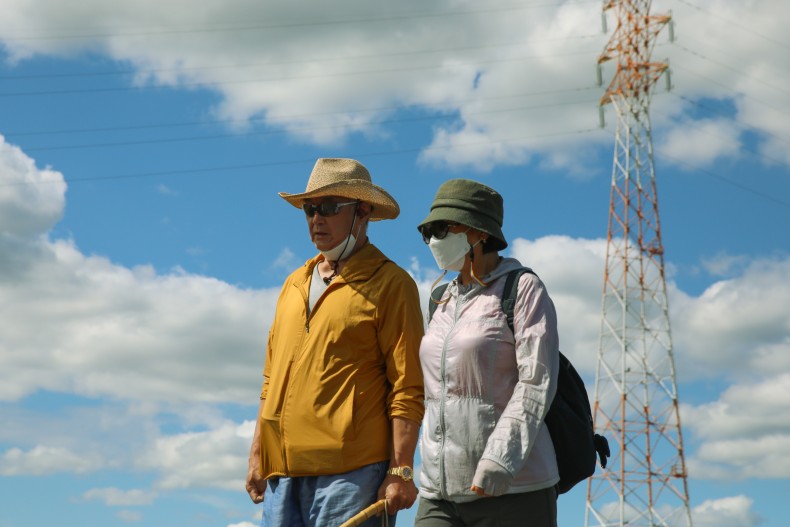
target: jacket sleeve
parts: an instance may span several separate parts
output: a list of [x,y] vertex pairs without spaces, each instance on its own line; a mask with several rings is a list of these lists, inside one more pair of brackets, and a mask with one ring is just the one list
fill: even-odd
[[377,334],[379,347],[384,356],[387,378],[391,387],[387,400],[388,418],[401,417],[420,423],[424,413],[424,388],[419,356],[419,347],[425,330],[420,306],[418,289],[412,278],[400,268],[396,268],[395,272],[391,272],[383,285],[377,306],[378,322]]
[[518,379],[512,395],[488,441],[482,458],[491,460],[502,466],[512,477],[522,469],[536,441],[540,429],[556,390],[559,362],[559,343],[555,308],[542,283],[536,276],[526,273],[520,277],[514,315],[514,332]]

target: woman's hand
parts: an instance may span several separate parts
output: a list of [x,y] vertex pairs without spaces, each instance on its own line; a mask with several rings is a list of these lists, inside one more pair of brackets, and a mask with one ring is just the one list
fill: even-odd
[[478,464],[476,472],[472,483],[471,490],[480,496],[499,496],[504,494],[509,490],[513,477],[504,467],[497,463],[488,459],[481,459]]
[[486,494],[484,489],[479,487],[475,485],[471,485],[471,490],[477,494],[479,496],[491,496],[487,494]]

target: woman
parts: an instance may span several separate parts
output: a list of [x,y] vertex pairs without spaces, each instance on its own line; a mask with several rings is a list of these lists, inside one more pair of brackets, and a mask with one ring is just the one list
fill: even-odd
[[439,186],[429,214],[418,227],[441,269],[459,272],[438,300],[421,345],[420,354],[425,384],[425,414],[421,435],[420,502],[415,523],[419,527],[454,526],[556,526],[556,489],[559,478],[553,445],[544,420],[555,392],[559,357],[559,348],[555,308],[542,283],[533,273],[523,273],[519,279],[512,332],[500,305],[507,274],[523,267],[517,260],[498,255],[508,245],[502,232],[503,199],[495,190],[472,180],[454,179]]

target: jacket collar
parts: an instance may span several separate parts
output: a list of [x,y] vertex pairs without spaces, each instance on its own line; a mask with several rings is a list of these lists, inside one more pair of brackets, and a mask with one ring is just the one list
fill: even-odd
[[[484,282],[488,284],[492,283],[501,277],[516,269],[524,268],[523,266],[517,259],[504,257],[494,269],[485,276],[479,278]],[[463,286],[460,281],[460,274],[451,281],[451,294],[455,295],[461,293],[465,294],[470,292],[484,289],[485,288],[476,282],[472,280],[468,285]]]
[[[345,264],[340,274],[334,279],[332,283],[346,283],[358,281],[366,281],[372,277],[386,262],[391,261],[376,247],[369,242],[351,256]],[[320,253],[304,263],[301,283],[303,284],[309,280],[312,275],[314,266],[325,259]]]

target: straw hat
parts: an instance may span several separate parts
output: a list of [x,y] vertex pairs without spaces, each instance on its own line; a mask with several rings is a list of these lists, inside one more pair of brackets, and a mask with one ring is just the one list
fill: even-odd
[[363,201],[372,204],[371,221],[386,219],[394,219],[398,216],[400,211],[399,206],[392,196],[379,186],[373,184],[368,170],[356,160],[340,158],[319,158],[312,171],[305,192],[297,194],[279,193],[281,197],[297,208],[301,208],[305,200],[327,196],[335,196]]

